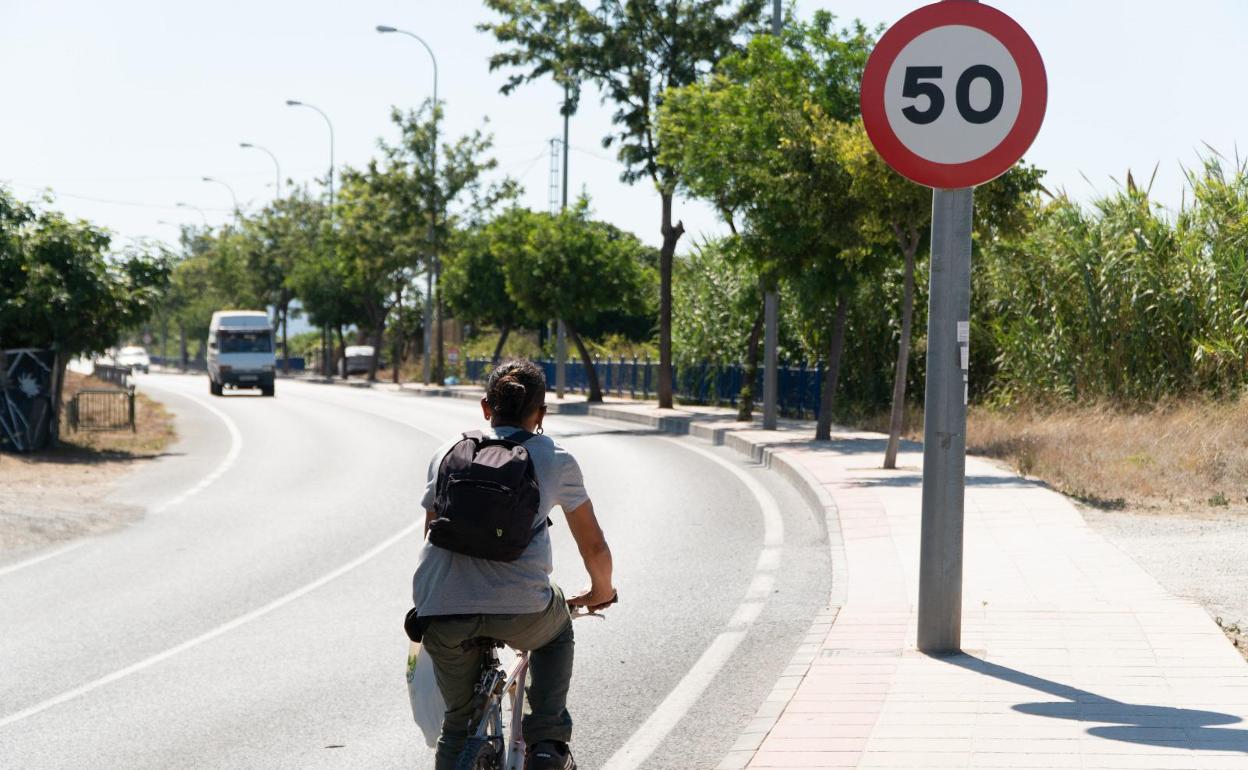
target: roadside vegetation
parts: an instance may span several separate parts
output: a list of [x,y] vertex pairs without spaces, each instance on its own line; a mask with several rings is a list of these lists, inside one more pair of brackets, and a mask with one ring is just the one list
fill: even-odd
[[[85,431],[73,431],[64,415],[62,419],[60,446],[46,453],[45,458],[49,460],[60,458],[75,462],[102,461],[115,461],[120,462],[153,458],[161,455],[177,438],[174,417],[163,404],[140,392],[136,394],[135,430]],[[64,396],[67,403],[82,389],[116,389],[112,385],[96,378],[68,371],[64,388]]]
[[[764,295],[776,291],[780,300],[780,359],[823,372],[817,437],[826,437],[833,423],[874,426],[891,435],[882,465],[894,464],[898,439],[916,432],[925,376],[930,194],[893,173],[870,147],[858,114],[860,77],[878,31],[819,11],[768,35],[770,4],[756,0],[605,2],[598,13],[564,0],[488,0],[494,16],[480,28],[499,44],[489,63],[504,93],[518,93],[529,81],[550,78],[565,91],[559,113],[575,121],[583,86],[593,85],[614,110],[612,132],[601,139],[617,154],[624,181],[653,185],[660,199],[659,231],[644,238],[618,230],[585,198],[556,214],[518,206],[519,185],[496,168],[491,135],[483,127],[460,136],[436,135],[445,105],[429,102],[390,113],[397,137],[359,167],[343,168],[336,199],[305,186],[218,229],[186,227],[153,316],[128,320],[186,358],[200,358],[211,310],[231,306],[268,307],[280,328],[298,307],[319,329],[296,338],[282,333],[285,351],[336,361],[347,344],[371,344],[388,363],[370,379],[419,377],[421,358],[432,358],[434,380],[461,374],[464,358],[552,355],[554,321],[565,321],[575,358],[649,356],[702,376],[743,365],[744,390],[729,395],[745,420],[757,409]],[[1112,506],[1175,502],[1238,506],[1248,495],[1235,432],[1248,379],[1248,171],[1211,151],[1189,174],[1183,209],[1165,211],[1130,173],[1116,191],[1084,203],[1044,186],[1044,172],[1023,162],[976,193],[971,351],[972,446],[1086,500]],[[727,235],[690,242],[679,219],[680,199],[708,201],[721,216]],[[422,349],[429,275],[434,279],[432,350]],[[660,404],[671,401],[670,380],[659,374]],[[453,363],[442,340],[450,337],[458,349]]]

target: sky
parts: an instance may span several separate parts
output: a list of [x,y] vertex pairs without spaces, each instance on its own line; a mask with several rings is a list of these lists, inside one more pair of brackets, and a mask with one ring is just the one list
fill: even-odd
[[[0,182],[27,200],[52,190],[55,208],[108,227],[122,244],[133,238],[177,239],[178,225],[202,223],[196,206],[213,226],[229,220],[232,203],[226,186],[201,181],[207,175],[230,184],[243,207],[259,207],[274,194],[275,169],[268,155],[237,146],[247,140],[275,153],[283,176],[302,183],[324,176],[330,162],[327,124],[313,110],[285,106],[287,98],[315,104],[333,120],[335,164],[361,166],[376,153],[378,138],[394,139],[390,106],[414,107],[430,95],[434,79],[430,57],[415,39],[373,31],[381,23],[422,35],[439,59],[439,94],[445,104],[444,136],[456,137],[484,125],[494,135],[499,171],[522,181],[527,206],[546,209],[550,201],[548,140],[560,133],[559,93],[550,82],[531,83],[509,97],[499,94],[504,75],[487,70],[495,40],[474,28],[491,14],[473,0],[215,0],[209,3],[162,0],[0,0],[0,65],[5,82],[0,130]],[[1157,169],[1154,197],[1173,209],[1183,200],[1183,168],[1197,165],[1205,143],[1232,157],[1238,141],[1248,144],[1248,100],[1242,95],[1248,4],[1239,0],[997,0],[994,4],[1030,31],[1046,61],[1051,95],[1046,122],[1026,159],[1048,171],[1046,185],[1085,201],[1113,189],[1130,169],[1141,183]],[[659,199],[648,182],[627,186],[618,180],[620,167],[600,140],[611,131],[611,108],[589,92],[571,126],[571,194],[588,193],[598,216],[659,244]],[[842,18],[888,25],[922,4],[898,0],[799,0],[794,7],[801,18],[825,8]],[[723,231],[711,209],[695,201],[679,201],[675,210],[690,232],[682,246]]]

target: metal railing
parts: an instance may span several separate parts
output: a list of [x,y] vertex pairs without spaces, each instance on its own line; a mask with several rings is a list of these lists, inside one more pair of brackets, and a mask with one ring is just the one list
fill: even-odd
[[[706,362],[697,364],[673,365],[674,395],[684,403],[736,406],[745,380],[745,367],[741,364],[718,364]],[[604,395],[648,399],[656,395],[658,376],[658,362],[647,359],[621,357],[617,359],[594,359],[593,365]],[[781,366],[778,373],[778,407],[788,417],[813,418],[818,416],[825,366],[820,362],[813,366],[805,364]],[[569,359],[565,365],[568,391],[584,393],[588,391],[588,379],[585,365],[578,359]],[[492,368],[491,360],[481,358],[465,360],[466,380],[481,382]],[[542,359],[533,361],[543,368],[548,384],[555,381],[555,360]],[[761,364],[755,374],[754,401],[761,406],[763,374]]]
[[120,366],[111,364],[95,363],[93,374],[97,378],[120,386],[124,388],[129,386],[128,380],[132,370],[130,366]]
[[67,405],[69,425],[75,431],[104,431],[129,429],[137,433],[135,391],[132,385],[123,390],[107,389],[86,389],[78,391]]

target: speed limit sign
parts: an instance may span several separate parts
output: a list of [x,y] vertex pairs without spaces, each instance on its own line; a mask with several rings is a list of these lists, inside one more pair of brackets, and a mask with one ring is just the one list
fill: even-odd
[[900,174],[922,185],[940,189],[968,188],[983,184],[1002,174],[1021,158],[1038,134],[1047,106],[1047,80],[1042,58],[1029,35],[1012,19],[997,9],[969,0],[944,0],[910,13],[886,32],[870,57],[862,80],[861,109],[867,133],[885,161]]

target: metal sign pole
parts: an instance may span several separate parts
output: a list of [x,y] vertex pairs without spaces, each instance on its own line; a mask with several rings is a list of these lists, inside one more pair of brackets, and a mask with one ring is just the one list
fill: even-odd
[[[764,370],[763,393],[763,426],[765,430],[776,430],[778,423],[778,334],[779,292],[775,286],[766,290],[764,298]],[[772,35],[779,37],[783,30],[783,13],[781,0],[773,0],[772,25]]]
[[951,653],[960,650],[962,591],[966,424],[969,345],[970,283],[973,204],[973,187],[953,190],[934,190],[925,411],[918,633],[918,649],[931,653]]

